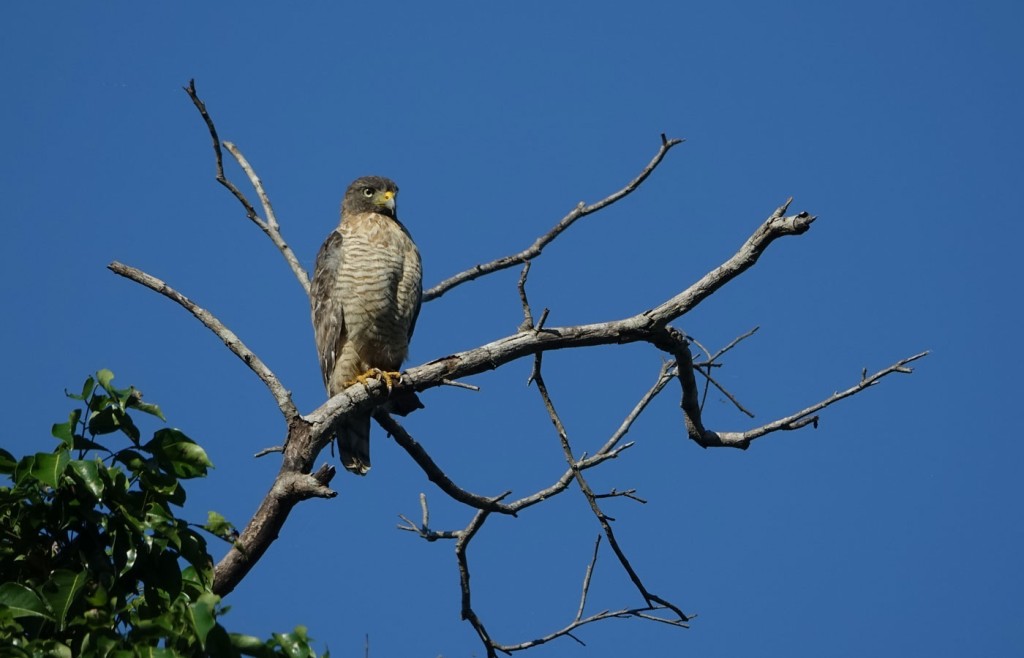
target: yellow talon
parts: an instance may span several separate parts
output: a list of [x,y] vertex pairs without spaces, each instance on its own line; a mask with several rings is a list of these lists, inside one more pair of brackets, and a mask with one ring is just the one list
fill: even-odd
[[395,383],[400,382],[402,376],[400,372],[394,371],[384,371],[377,368],[372,368],[357,376],[352,380],[345,383],[346,387],[356,383],[366,386],[368,381],[372,379],[378,379],[382,380],[390,393]]

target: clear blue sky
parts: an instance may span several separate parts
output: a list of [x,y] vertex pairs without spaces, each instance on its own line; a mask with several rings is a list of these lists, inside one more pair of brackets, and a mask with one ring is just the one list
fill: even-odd
[[[596,487],[635,487],[649,504],[608,501],[619,536],[651,590],[699,615],[689,631],[619,620],[579,631],[586,648],[566,639],[534,651],[533,656],[998,656],[1024,653],[1021,493],[1019,302],[1024,176],[1023,6],[1013,2],[698,3],[666,2],[362,3],[2,3],[0,191],[3,201],[2,308],[4,448],[21,453],[49,448],[48,428],[70,408],[61,393],[103,366],[140,389],[208,450],[218,469],[191,492],[187,513],[200,521],[211,508],[244,525],[278,469],[274,457],[253,460],[255,450],[280,442],[284,429],[271,397],[245,367],[182,309],[104,269],[115,258],[159,276],[212,311],[265,360],[308,412],[323,402],[306,301],[280,256],[214,180],[208,134],[181,88],[193,76],[224,137],[240,145],[267,185],[287,238],[307,266],[333,224],[344,185],[359,174],[382,173],[399,181],[401,213],[422,249],[427,284],[530,243],[580,200],[593,201],[620,187],[654,155],[661,132],[687,139],[637,194],[566,233],[534,266],[531,299],[559,325],[615,319],[652,306],[722,262],[785,197],[820,218],[807,235],[774,244],[758,266],[676,324],[714,348],[759,324],[761,331],[731,354],[720,378],[758,417],[750,422],[712,394],[705,420],[715,430],[743,429],[801,408],[906,355],[934,350],[916,369],[827,411],[818,429],[767,437],[746,452],[701,450],[685,438],[675,388],[656,402],[631,434],[637,446],[593,476]],[[483,655],[471,628],[461,620],[453,547],[394,530],[399,514],[418,516],[418,493],[428,493],[437,529],[461,528],[470,515],[444,498],[378,429],[370,477],[337,476],[338,499],[303,503],[256,571],[229,598],[228,628],[265,635],[301,623],[336,656],[360,656],[368,633],[373,657]],[[476,379],[483,391],[432,390],[406,425],[456,480],[481,493],[527,493],[563,472],[559,447],[522,362]],[[511,643],[544,634],[571,619],[598,526],[575,491],[516,520],[496,519],[475,542],[471,556],[478,610],[497,639]],[[654,379],[662,355],[635,345],[548,356],[546,377],[578,451],[596,449]],[[462,287],[423,308],[409,363],[416,364],[513,332],[521,319],[513,271]],[[638,598],[607,551],[597,566],[590,610],[636,604]]]

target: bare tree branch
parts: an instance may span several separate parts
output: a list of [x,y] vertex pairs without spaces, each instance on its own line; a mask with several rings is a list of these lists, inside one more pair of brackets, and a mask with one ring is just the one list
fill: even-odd
[[283,239],[269,199],[258,176],[235,145],[229,142],[224,142],[224,148],[228,149],[246,174],[257,193],[268,219],[261,218],[253,205],[239,189],[225,176],[221,144],[216,127],[204,103],[197,94],[194,80],[190,80],[188,86],[183,88],[201,115],[210,133],[215,155],[216,180],[229,191],[239,202],[245,211],[246,216],[268,236],[281,252],[308,297],[310,285],[308,275],[291,249]]
[[754,414],[748,410],[737,400],[735,396],[721,385],[710,373],[710,369],[712,364],[708,364],[705,370],[698,366],[693,367],[705,377],[706,382],[704,394],[700,407],[703,409],[707,394],[707,384],[715,386],[740,412],[753,419]]
[[740,343],[746,339],[754,335],[759,330],[760,326],[756,326],[743,334],[739,335],[728,344],[713,355],[708,360],[707,366],[716,361],[721,357],[734,348]]
[[470,573],[467,555],[468,545],[491,513],[486,510],[479,510],[456,542],[455,552],[460,576],[461,602],[461,615],[462,619],[470,622],[487,651],[488,658],[496,658],[495,646],[482,622],[478,618],[472,606],[472,595],[470,581]]
[[541,354],[535,356],[535,383],[558,435],[567,461],[573,471],[573,476],[602,528],[610,546],[630,579],[649,607],[659,605],[670,610],[678,616],[679,621],[685,622],[690,619],[678,607],[648,590],[631,564],[618,542],[611,524],[611,519],[602,511],[592,490],[578,467],[570,445],[567,432],[554,406],[541,373]]
[[495,649],[504,653],[511,653],[528,649],[547,643],[557,638],[568,636],[581,644],[585,644],[571,633],[571,632],[585,625],[604,620],[633,618],[659,622],[682,628],[689,628],[687,620],[662,618],[646,613],[664,610],[672,611],[664,606],[654,605],[646,607],[621,609],[613,611],[603,611],[582,619],[577,619],[565,627],[540,638],[514,645],[495,645]]
[[581,620],[584,612],[589,591],[590,584],[595,566],[597,561],[600,544],[603,536],[599,533],[596,538],[592,557],[586,569],[583,582],[580,601],[577,613],[574,620],[577,622]]
[[314,497],[332,498],[338,495],[328,487],[335,474],[335,467],[324,464],[315,474],[305,474],[288,471],[279,474],[269,492],[264,498],[253,518],[225,556],[214,568],[214,592],[222,596],[231,591],[259,560],[279,534],[290,512],[298,502]]
[[693,374],[693,365],[687,339],[678,331],[670,328],[654,343],[674,355],[679,365],[677,372],[683,392],[680,405],[683,410],[688,436],[702,447],[730,447],[746,449],[753,440],[780,430],[795,430],[810,425],[817,426],[818,417],[813,414],[839,401],[862,391],[873,385],[887,375],[895,373],[910,374],[913,370],[906,365],[928,355],[927,351],[903,359],[869,377],[863,375],[859,383],[799,412],[753,429],[741,432],[716,432],[707,430],[703,424],[701,411],[697,401],[697,387]]
[[499,502],[512,492],[507,491],[497,496],[488,498],[461,489],[440,469],[418,442],[389,414],[383,409],[378,407],[373,414],[378,423],[413,459],[420,467],[431,481],[452,498],[457,501],[481,510],[486,510],[515,515],[515,511]]
[[529,303],[527,297],[525,286],[532,262],[526,260],[524,264],[517,286],[525,319],[518,329],[523,330],[529,330],[534,328],[534,321]]
[[289,393],[270,369],[232,332],[210,313],[159,279],[127,265],[114,261],[108,265],[108,269],[120,275],[143,285],[171,299],[186,309],[224,342],[227,347],[246,364],[268,388],[287,422],[299,415]]
[[642,504],[647,504],[646,500],[636,495],[636,489],[629,489],[621,491],[615,488],[607,493],[593,495],[596,499],[620,497],[627,498]]
[[582,201],[549,231],[535,240],[530,246],[520,252],[478,265],[452,276],[424,292],[423,297],[424,302],[437,298],[457,286],[485,275],[523,263],[538,257],[546,246],[578,220],[610,205],[630,194],[639,187],[660,163],[671,149],[685,140],[679,139],[668,139],[663,133],[659,149],[653,158],[637,177],[628,183],[625,187],[597,202],[587,205]]
[[308,297],[310,290],[310,282],[308,274],[301,264],[293,251],[285,241],[281,233],[269,198],[265,191],[261,180],[241,152],[233,143],[225,141],[224,146],[232,155],[246,174],[257,193],[267,217],[265,223],[258,216],[250,217],[272,241],[282,254],[299,283]]
[[399,515],[406,525],[399,524],[396,528],[401,530],[415,532],[430,543],[439,539],[460,539],[465,531],[436,531],[430,528],[429,521],[429,511],[427,501],[425,494],[421,493],[420,498],[422,516],[422,520],[421,524],[416,524],[403,515]]
[[[911,356],[868,377],[866,370],[859,383],[797,413],[745,432],[716,432],[705,429],[694,369],[706,377],[705,396],[711,385],[718,387],[742,412],[750,413],[710,375],[719,358],[757,329],[739,337],[713,355],[701,346],[708,359],[695,367],[689,345],[696,342],[668,324],[696,308],[703,300],[753,266],[776,238],[805,233],[816,219],[805,212],[786,216],[792,198],[774,211],[728,260],[661,304],[626,318],[593,324],[546,328],[547,308],[535,323],[525,288],[531,260],[577,221],[618,201],[637,189],[681,140],[662,137],[659,149],[649,163],[622,189],[592,204],[580,203],[523,251],[474,266],[439,283],[424,293],[425,302],[441,296],[451,289],[491,273],[523,264],[518,286],[524,320],[515,334],[408,369],[394,387],[377,380],[351,386],[306,415],[299,415],[287,390],[258,358],[214,316],[157,278],[116,262],[109,266],[112,271],[154,290],[180,304],[220,338],[267,385],[287,423],[284,443],[259,453],[282,452],[281,469],[251,520],[215,569],[214,591],[223,595],[233,590],[276,539],[292,508],[304,499],[337,495],[328,487],[336,471],[326,464],[313,473],[313,464],[347,414],[368,410],[444,494],[476,510],[465,529],[433,531],[425,494],[420,494],[422,521],[418,524],[403,516],[402,530],[414,532],[427,541],[454,539],[462,600],[462,617],[471,624],[490,656],[522,650],[565,636],[582,643],[573,632],[587,624],[612,618],[637,618],[685,627],[688,617],[679,608],[649,591],[634,570],[615,535],[611,518],[600,509],[598,499],[624,496],[643,503],[632,488],[596,495],[583,473],[614,458],[634,444],[622,441],[643,410],[674,379],[680,382],[682,412],[689,437],[703,447],[747,447],[752,440],[779,430],[792,430],[818,423],[817,411],[868,388],[889,374],[912,372],[907,365],[928,353]],[[434,461],[423,447],[381,406],[390,397],[443,385],[476,388],[458,380],[490,370],[526,356],[534,356],[534,381],[562,444],[567,468],[551,486],[507,503],[511,489],[496,496],[482,496],[459,487]],[[472,605],[468,546],[492,513],[512,516],[566,490],[575,480],[602,529],[585,574],[578,609],[571,623],[552,633],[520,644],[505,645],[494,642]],[[575,456],[565,428],[546,387],[540,366],[546,351],[645,341],[673,358],[663,363],[654,384],[647,390],[614,433],[593,455]],[[241,203],[247,217],[271,239],[308,295],[309,277],[283,237],[268,195],[257,173],[235,145],[222,140],[192,80],[185,89],[207,126],[214,150],[217,180]],[[624,570],[646,605],[583,616],[602,538],[606,539]],[[224,173],[222,146],[232,154],[258,195],[266,220]]]

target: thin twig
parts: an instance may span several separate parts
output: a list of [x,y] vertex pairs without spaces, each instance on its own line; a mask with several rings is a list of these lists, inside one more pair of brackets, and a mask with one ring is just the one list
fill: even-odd
[[232,155],[246,174],[251,184],[256,191],[267,217],[266,221],[262,221],[258,215],[250,217],[272,241],[281,253],[308,297],[310,290],[310,282],[308,274],[293,251],[284,239],[268,196],[261,181],[250,164],[235,144],[225,141],[224,146]]
[[733,339],[731,342],[721,349],[708,359],[709,364],[712,362],[717,361],[722,356],[731,350],[744,340],[749,337],[753,336],[759,329],[759,326],[756,326],[745,333]]
[[[751,418],[756,416],[743,406],[733,394],[727,390],[714,378],[710,375],[710,366],[707,371],[703,370],[699,367],[693,366],[705,378],[707,383],[713,385],[741,412]],[[706,388],[704,396],[706,400]],[[703,410],[703,401],[701,407]]]
[[743,433],[743,438],[747,443],[770,433],[781,430],[793,430],[812,424],[816,425],[818,418],[813,414],[839,401],[854,395],[876,384],[883,378],[891,374],[912,374],[913,370],[906,365],[929,355],[931,351],[925,351],[903,359],[867,377],[862,377],[857,384],[843,391],[835,393],[831,396],[792,415]]
[[443,385],[457,388],[461,388],[478,392],[480,391],[480,387],[476,385],[466,383],[445,378],[443,378],[440,383]]
[[397,529],[414,532],[418,534],[427,541],[432,542],[441,539],[459,539],[462,535],[464,531],[435,531],[429,527],[429,513],[427,508],[425,495],[421,493],[420,498],[422,513],[422,522],[418,525],[405,516],[400,514],[399,517],[404,521],[406,525],[398,525]]
[[215,156],[216,180],[230,192],[242,206],[248,219],[257,225],[271,239],[281,252],[308,297],[310,285],[308,275],[303,268],[281,234],[268,197],[258,176],[234,144],[225,141],[223,146],[230,151],[246,174],[257,193],[268,216],[268,221],[261,218],[253,205],[225,174],[224,170],[221,143],[215,124],[206,107],[205,103],[198,95],[193,78],[184,89],[201,115],[209,131]]
[[624,491],[620,491],[614,488],[607,493],[601,494],[595,494],[595,499],[622,497],[627,498],[646,505],[648,501],[636,495],[636,489],[629,489]]
[[529,330],[534,328],[534,321],[529,303],[527,297],[525,286],[529,271],[530,271],[531,263],[528,259],[524,264],[522,272],[518,281],[517,287],[522,306],[524,316],[524,320],[519,329],[523,331]]
[[517,253],[474,266],[443,281],[423,293],[423,302],[437,298],[457,286],[493,272],[502,270],[533,259],[539,256],[545,247],[578,220],[596,212],[612,204],[628,195],[639,187],[661,162],[670,149],[684,141],[680,139],[668,139],[662,134],[661,146],[653,158],[636,177],[620,190],[593,204],[587,205],[582,201],[567,214],[549,231],[535,240],[529,247]]
[[669,619],[646,613],[670,610],[672,609],[657,604],[639,608],[630,608],[611,611],[603,611],[582,619],[575,620],[564,628],[542,637],[515,645],[495,645],[494,648],[498,651],[510,654],[518,651],[523,651],[544,644],[561,637],[569,637],[582,644],[579,639],[571,633],[575,630],[588,624],[611,619],[640,619],[658,622],[681,628],[689,628],[688,621],[676,618]]
[[600,544],[603,536],[599,533],[596,538],[592,557],[586,569],[582,587],[581,597],[577,613],[574,621],[579,621],[582,617],[585,607],[589,591],[590,584],[595,566],[597,561]]
[[[709,356],[707,361],[701,364],[695,364],[693,367],[704,376],[706,380],[701,400],[700,407],[703,411],[709,389],[709,385],[713,385],[732,402],[737,409],[752,419],[755,415],[744,407],[733,394],[723,387],[711,374],[711,368],[722,365],[714,362],[728,352],[745,339],[751,336],[758,331],[759,327],[755,327],[736,338],[723,348],[713,355]],[[703,351],[708,354],[706,349],[691,337],[687,338]]]

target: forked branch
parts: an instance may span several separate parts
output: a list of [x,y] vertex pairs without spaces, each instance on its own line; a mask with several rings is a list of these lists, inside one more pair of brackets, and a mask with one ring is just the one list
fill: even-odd
[[211,137],[215,158],[216,180],[230,192],[242,206],[247,217],[267,235],[282,254],[307,296],[309,295],[310,283],[308,275],[291,248],[284,240],[269,198],[260,179],[237,147],[232,142],[223,142],[223,147],[229,151],[247,176],[251,184],[256,191],[266,215],[266,220],[260,216],[253,205],[235,184],[226,176],[223,165],[222,143],[215,125],[206,107],[205,103],[198,95],[193,79],[184,89],[204,120]]

